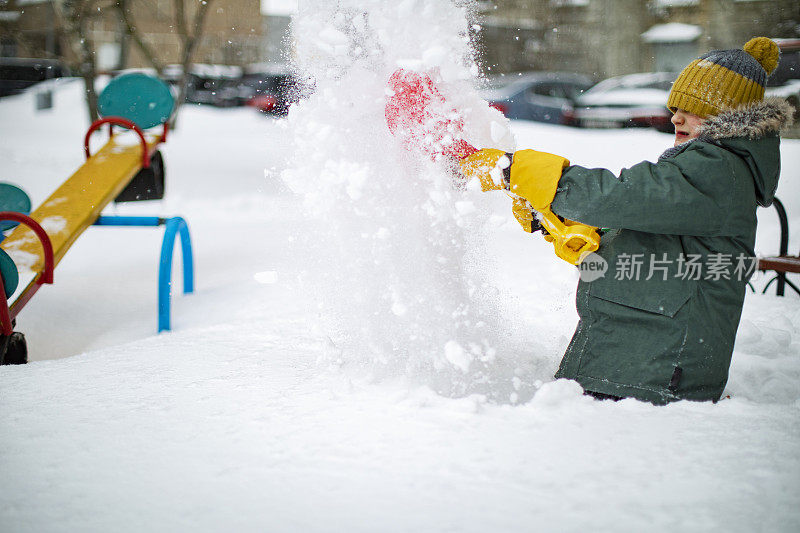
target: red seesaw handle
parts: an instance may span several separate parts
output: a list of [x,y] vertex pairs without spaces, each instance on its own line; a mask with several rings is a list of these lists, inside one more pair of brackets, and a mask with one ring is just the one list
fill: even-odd
[[[142,130],[136,124],[129,120],[121,117],[110,116],[99,119],[92,123],[87,132],[84,139],[84,149],[86,158],[91,157],[89,146],[89,141],[91,134],[103,125],[107,123],[113,126],[114,124],[122,126],[132,130],[136,133],[139,138],[142,148],[142,168],[149,168],[150,164],[150,159],[147,144]],[[166,138],[166,125],[165,128],[162,138]],[[113,134],[110,129],[110,133]]]
[[49,237],[40,224],[30,217],[21,213],[15,212],[4,211],[0,213],[0,220],[12,220],[28,226],[36,235],[42,244],[44,255],[44,268],[33,289],[19,299],[12,314],[9,308],[8,302],[3,293],[2,303],[0,305],[0,320],[2,328],[2,334],[9,337],[13,332],[12,321],[20,311],[42,284],[53,284],[54,256],[52,244]]

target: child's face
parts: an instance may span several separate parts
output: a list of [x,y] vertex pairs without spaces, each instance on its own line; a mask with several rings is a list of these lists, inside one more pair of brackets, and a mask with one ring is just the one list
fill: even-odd
[[672,118],[671,121],[675,127],[675,138],[674,147],[695,138],[699,135],[699,129],[703,124],[705,120],[699,116],[681,109],[677,109]]

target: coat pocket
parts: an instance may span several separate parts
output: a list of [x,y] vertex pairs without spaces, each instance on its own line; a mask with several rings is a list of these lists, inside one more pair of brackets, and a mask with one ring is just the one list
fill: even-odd
[[604,280],[600,283],[592,283],[589,289],[590,296],[638,310],[661,315],[671,318],[682,308],[693,295],[695,291],[695,285],[692,281],[678,280],[653,280],[649,281],[635,280],[626,281],[610,280]]
[[610,231],[604,236],[598,253],[609,263],[605,275],[593,281],[585,283],[589,296],[637,310],[673,318],[680,308],[697,292],[697,280],[685,278],[680,267],[680,259],[685,252],[680,237],[671,235],[658,235],[628,230]]
[[589,293],[592,297],[640,310],[672,318],[689,300],[692,296],[691,291],[683,290],[670,294],[649,293],[645,291],[630,291],[606,290],[600,287],[592,287]]

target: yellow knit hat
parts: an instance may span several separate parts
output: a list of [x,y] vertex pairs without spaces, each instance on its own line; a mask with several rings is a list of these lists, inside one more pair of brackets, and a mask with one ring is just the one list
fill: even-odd
[[680,74],[674,83],[668,99],[667,107],[673,112],[679,108],[702,117],[718,114],[722,110],[763,99],[766,81],[768,76],[778,64],[779,48],[775,42],[765,37],[756,37],[747,42],[742,49],[735,49],[709,52],[690,63]]

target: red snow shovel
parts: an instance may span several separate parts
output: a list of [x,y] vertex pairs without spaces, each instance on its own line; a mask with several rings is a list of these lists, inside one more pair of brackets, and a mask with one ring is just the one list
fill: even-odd
[[[388,127],[393,134],[403,140],[409,150],[421,151],[436,160],[442,157],[460,159],[470,155],[478,150],[463,139],[464,122],[456,109],[449,105],[428,74],[399,69],[393,73],[388,82],[391,93],[387,100],[385,114]],[[549,209],[542,212],[540,222],[547,240],[552,240],[556,255],[574,265],[579,264],[587,254],[598,249],[600,238],[596,228],[575,222],[563,220]]]
[[410,150],[419,150],[436,159],[442,156],[462,158],[474,153],[477,149],[462,139],[463,120],[458,117],[457,110],[449,106],[429,75],[401,69],[397,69],[390,78],[388,84],[392,93],[388,98],[385,110],[386,121],[390,131],[396,136],[402,139]]

